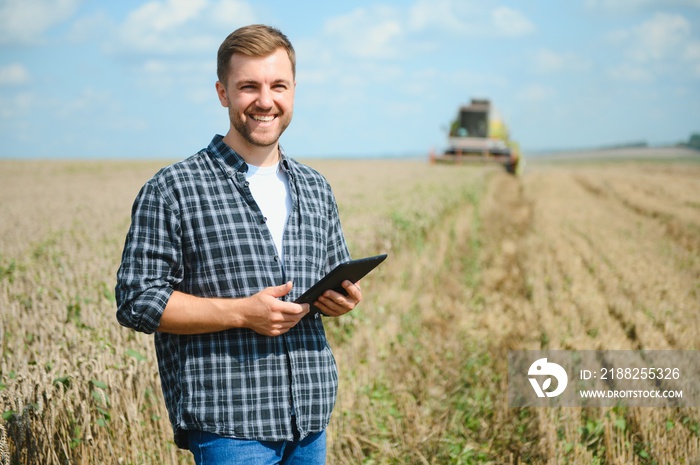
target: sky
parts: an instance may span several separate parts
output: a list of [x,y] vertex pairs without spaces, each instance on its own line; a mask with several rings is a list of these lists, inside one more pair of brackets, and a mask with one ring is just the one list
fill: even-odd
[[110,1],[84,0],[0,0],[0,158],[184,158],[207,146],[214,135],[228,132],[228,115],[215,96],[217,46],[232,30],[250,23],[265,23],[281,29],[291,40],[297,52],[297,79],[294,118],[280,142],[288,154],[296,158],[321,157],[419,156],[446,148],[447,130],[459,107],[474,98],[490,98],[525,153],[641,142],[656,146],[684,141],[700,129],[700,0],[584,0],[556,1],[434,0],[329,2],[309,1],[196,0]]

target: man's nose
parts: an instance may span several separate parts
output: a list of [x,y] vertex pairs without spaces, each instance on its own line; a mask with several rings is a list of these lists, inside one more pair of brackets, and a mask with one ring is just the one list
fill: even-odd
[[264,109],[271,108],[273,105],[272,91],[269,87],[263,86],[260,90],[257,101],[257,104],[259,107]]

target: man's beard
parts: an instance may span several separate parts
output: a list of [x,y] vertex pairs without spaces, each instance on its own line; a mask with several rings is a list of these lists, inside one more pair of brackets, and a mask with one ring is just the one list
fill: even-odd
[[237,132],[243,137],[243,139],[251,145],[258,147],[268,147],[277,143],[281,135],[289,125],[292,117],[291,113],[287,113],[277,116],[278,124],[278,131],[272,133],[268,132],[264,134],[254,134],[250,128],[241,118],[238,113],[229,110],[229,114],[232,125]]

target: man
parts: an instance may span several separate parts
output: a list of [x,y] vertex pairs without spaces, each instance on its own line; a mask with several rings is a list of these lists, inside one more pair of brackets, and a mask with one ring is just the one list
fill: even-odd
[[[191,449],[197,463],[298,464],[325,463],[325,432],[337,393],[337,369],[325,336],[321,315],[293,301],[336,265],[350,258],[339,220],[337,206],[328,182],[316,171],[285,156],[277,141],[292,119],[295,87],[295,51],[286,36],[276,29],[259,24],[238,29],[227,37],[218,51],[216,91],[222,106],[228,108],[230,127],[225,137],[215,136],[208,147],[193,156],[159,171],[140,191],[132,208],[132,221],[117,277],[117,319],[122,325],[154,335],[163,391],[177,446]],[[352,310],[363,298],[359,286],[348,281],[343,284],[348,296],[329,290],[313,304],[327,316],[339,316]]]

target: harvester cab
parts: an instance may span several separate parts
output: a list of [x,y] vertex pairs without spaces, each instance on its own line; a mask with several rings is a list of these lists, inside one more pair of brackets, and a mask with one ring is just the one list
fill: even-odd
[[442,155],[431,154],[431,162],[464,163],[494,163],[501,164],[510,173],[516,174],[520,165],[520,155],[517,143],[510,139],[508,129],[500,115],[487,99],[472,99],[470,104],[460,107],[458,114],[450,126],[447,149]]

